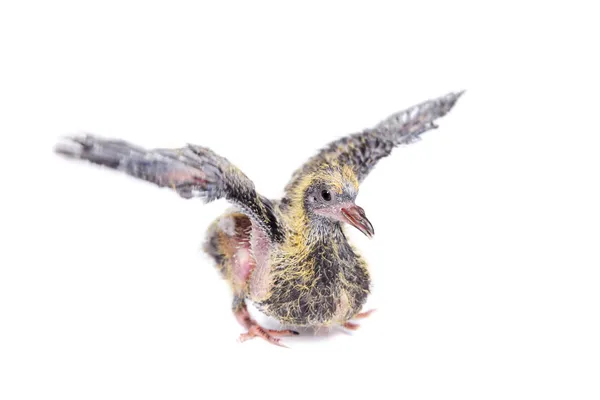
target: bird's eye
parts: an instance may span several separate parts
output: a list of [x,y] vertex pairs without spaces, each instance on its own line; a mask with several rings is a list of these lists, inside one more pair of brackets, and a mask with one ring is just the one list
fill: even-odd
[[331,193],[327,190],[323,190],[321,193],[322,198],[326,201],[331,201]]

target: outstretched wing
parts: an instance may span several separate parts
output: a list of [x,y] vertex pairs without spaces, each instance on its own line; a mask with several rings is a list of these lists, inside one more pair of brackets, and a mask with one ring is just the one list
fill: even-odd
[[151,182],[161,187],[169,187],[186,199],[200,196],[206,203],[223,197],[237,205],[273,241],[282,241],[283,231],[274,214],[271,202],[256,192],[252,181],[225,158],[204,147],[191,145],[178,149],[159,149],[147,150],[124,141],[104,139],[90,135],[67,137],[54,148],[56,152],[69,158],[85,160],[121,171],[132,176]]
[[312,172],[324,163],[336,163],[351,166],[359,182],[366,177],[380,159],[389,155],[394,147],[405,144],[409,144],[419,139],[421,134],[437,127],[434,123],[436,119],[446,115],[454,105],[463,92],[450,93],[445,96],[432,100],[427,101],[390,116],[371,129],[344,137],[330,143],[294,173],[292,179],[285,188],[288,193],[304,175]]

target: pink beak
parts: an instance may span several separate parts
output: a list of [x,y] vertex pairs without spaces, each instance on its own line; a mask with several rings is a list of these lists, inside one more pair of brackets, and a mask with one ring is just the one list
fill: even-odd
[[366,216],[364,210],[360,207],[356,205],[351,205],[351,206],[342,208],[341,210],[344,217],[347,222],[356,228],[364,234],[370,238],[374,235],[374,229],[372,225]]

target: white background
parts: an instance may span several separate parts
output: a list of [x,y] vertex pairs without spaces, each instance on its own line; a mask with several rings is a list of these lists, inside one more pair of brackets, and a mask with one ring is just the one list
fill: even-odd
[[[598,12],[574,0],[559,7],[547,2],[433,2],[413,0],[388,3],[341,3],[221,2],[217,5],[173,2],[3,2],[0,8],[0,116],[2,179],[0,286],[0,399],[22,399],[365,398],[444,399],[599,399],[600,391],[599,120]],[[289,351],[258,340],[235,342],[242,330],[230,313],[230,292],[200,248],[208,224],[228,206],[224,202],[205,205],[101,168],[61,160],[51,150],[60,135],[85,132],[126,139],[148,147],[177,147],[189,142],[208,146],[237,164],[267,197],[278,197],[293,170],[328,141],[373,125],[390,113],[461,88],[468,90],[455,109],[417,144],[394,151],[363,184],[358,200],[377,229],[373,241],[352,230],[351,238],[369,261],[375,282],[368,307],[379,310],[357,332],[288,338]]]

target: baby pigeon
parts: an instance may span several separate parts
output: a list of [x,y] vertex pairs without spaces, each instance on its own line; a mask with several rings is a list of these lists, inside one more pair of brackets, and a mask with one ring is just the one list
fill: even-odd
[[337,325],[350,329],[359,328],[352,320],[367,317],[371,311],[361,312],[370,290],[370,278],[366,263],[348,241],[342,225],[349,224],[370,238],[375,232],[362,208],[355,204],[359,186],[380,159],[389,155],[394,147],[414,142],[424,132],[437,127],[433,122],[448,113],[463,92],[457,92],[422,103],[392,115],[374,127],[333,141],[295,171],[281,200],[269,200],[257,192],[252,181],[230,162],[207,148],[191,144],[179,149],[160,149],[148,150],[120,140],[110,140],[90,135],[67,137],[54,148],[57,153],[69,158],[85,160],[108,167],[173,190],[186,199],[200,197],[206,202],[223,198],[234,204],[235,208],[218,218],[208,229],[204,249],[214,260],[223,277],[230,283],[233,291],[233,312],[238,321],[248,331],[240,336],[241,342],[256,336],[281,346],[280,337],[299,333],[292,330],[274,330],[261,327],[248,313],[246,302],[251,301],[265,314],[274,318],[287,327],[329,327]]

